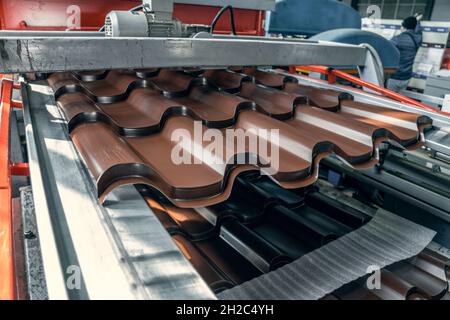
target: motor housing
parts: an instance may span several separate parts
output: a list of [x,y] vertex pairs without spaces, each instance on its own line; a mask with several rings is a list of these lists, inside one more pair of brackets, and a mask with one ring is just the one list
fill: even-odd
[[153,13],[143,12],[121,11],[112,11],[106,16],[105,23],[105,36],[110,37],[190,37],[199,32],[210,32],[210,26],[206,25],[190,24],[185,24],[178,20],[174,19],[162,19]]

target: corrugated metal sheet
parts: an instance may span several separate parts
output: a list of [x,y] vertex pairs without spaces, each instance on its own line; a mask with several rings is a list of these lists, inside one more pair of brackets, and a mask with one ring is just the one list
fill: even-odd
[[[194,137],[194,121],[202,120],[201,132],[214,127],[226,142],[225,129],[278,129],[280,142],[267,139],[269,148],[275,143],[279,148],[279,166],[276,172],[271,174],[272,179],[285,188],[297,188],[309,185],[316,180],[319,161],[333,152],[358,169],[373,166],[377,161],[377,147],[380,142],[390,140],[408,148],[415,148],[422,144],[422,129],[432,123],[428,117],[355,102],[346,94],[300,86],[295,79],[251,68],[241,70],[181,70],[155,69],[131,71],[117,70],[107,72],[57,73],[50,76],[48,82],[53,89],[59,106],[67,118],[72,139],[97,183],[99,200],[103,200],[110,190],[119,185],[133,183],[148,184],[162,192],[179,207],[197,207],[220,203],[229,197],[234,180],[241,171],[268,171],[261,163],[268,163],[256,146],[247,143],[244,150],[236,150],[237,138],[231,141],[233,151],[231,157],[227,157],[226,146],[218,156],[224,164],[218,166],[204,162],[200,165],[183,164],[177,165],[170,161],[174,143],[171,139],[174,130],[183,129]],[[242,154],[255,162],[236,165],[230,163]],[[203,154],[210,142],[200,142],[200,149]]]

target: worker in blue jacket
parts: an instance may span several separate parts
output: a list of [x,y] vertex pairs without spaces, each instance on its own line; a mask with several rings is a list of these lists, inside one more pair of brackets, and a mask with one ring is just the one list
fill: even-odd
[[399,50],[400,54],[399,68],[390,78],[387,83],[387,88],[395,92],[399,92],[407,88],[409,82],[412,77],[412,71],[415,58],[418,50],[422,43],[422,34],[420,22],[422,15],[417,15],[408,17],[403,20],[401,29],[402,33],[392,38],[391,41]]

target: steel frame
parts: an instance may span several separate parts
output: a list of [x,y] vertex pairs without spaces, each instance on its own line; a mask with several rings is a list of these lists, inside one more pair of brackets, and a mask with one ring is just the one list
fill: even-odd
[[46,72],[103,69],[133,69],[159,67],[203,67],[208,68],[253,65],[259,66],[276,65],[303,65],[307,64],[342,65],[352,65],[365,66],[367,59],[367,49],[359,46],[340,44],[329,42],[284,40],[264,38],[255,39],[242,37],[226,38],[126,38],[92,37],[28,37],[16,36],[0,38],[1,44],[0,72],[9,73]]
[[13,108],[22,108],[21,102],[12,100],[12,90],[16,87],[11,75],[0,75],[1,87],[1,91],[0,96],[1,104],[0,108],[1,112],[0,121],[0,274],[1,278],[0,285],[0,300],[11,300],[16,298],[14,264],[14,256],[12,233],[12,190],[11,188],[12,176],[29,176],[29,169],[27,163],[10,163],[10,113]]
[[12,86],[13,82],[11,78],[1,75],[1,105],[0,140],[0,231],[0,273],[2,280],[0,283],[0,300],[11,300],[15,298],[14,268],[13,255],[12,226],[11,180],[11,172],[9,160],[10,145],[9,144],[9,125],[11,105]]

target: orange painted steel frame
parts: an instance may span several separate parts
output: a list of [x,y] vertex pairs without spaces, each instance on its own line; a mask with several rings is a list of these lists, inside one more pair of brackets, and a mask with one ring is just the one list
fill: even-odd
[[[103,25],[106,14],[113,10],[127,10],[138,5],[142,4],[142,1],[134,0],[31,0],[24,1],[10,0],[0,0],[0,29],[9,30],[66,30],[67,22],[72,20],[74,9],[69,6],[77,5],[80,9],[80,30],[89,31],[97,30]],[[209,6],[182,4],[176,3],[174,7],[174,16],[183,22],[188,23],[206,24],[210,25],[214,17],[220,9],[220,7],[214,6]],[[264,29],[265,11],[242,9],[235,9],[235,18],[237,26],[237,33],[241,35],[264,35]],[[231,32],[228,12],[221,17],[216,27],[216,33],[221,34],[227,34]]]
[[11,105],[10,105],[13,81],[8,78],[2,77],[1,84],[1,105],[0,140],[0,300],[10,300],[15,298],[13,254],[12,237],[11,182],[9,156],[9,122]]
[[27,163],[23,163],[11,164],[9,157],[10,150],[9,137],[10,126],[9,125],[11,109],[15,107],[22,108],[21,103],[11,99],[13,87],[14,87],[12,77],[8,76],[0,75],[1,83],[1,93],[0,97],[1,101],[0,136],[0,300],[10,300],[15,299],[15,284],[13,251],[12,228],[11,175],[29,176],[29,168]]
[[429,106],[385,88],[381,87],[369,82],[339,70],[324,66],[311,65],[313,66],[306,66],[290,67],[288,72],[295,73],[298,71],[303,71],[314,72],[322,74],[327,76],[328,83],[332,84],[336,83],[336,79],[340,78],[369,89],[379,93],[387,97],[402,103],[408,104],[417,107],[433,112],[445,115],[450,117],[450,113],[437,110]]

